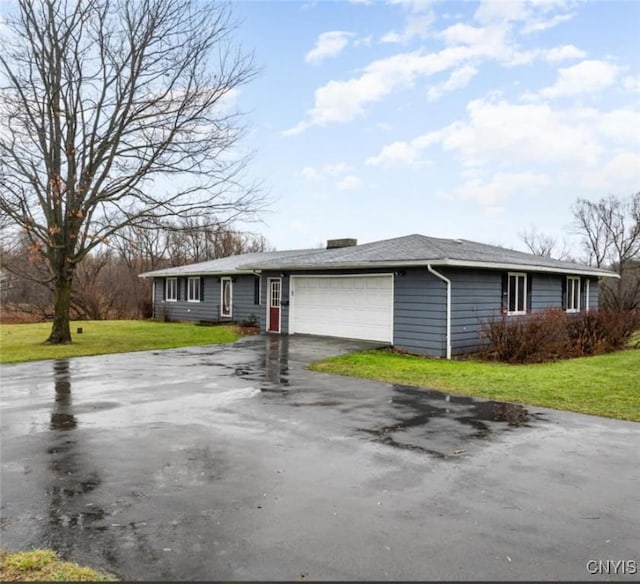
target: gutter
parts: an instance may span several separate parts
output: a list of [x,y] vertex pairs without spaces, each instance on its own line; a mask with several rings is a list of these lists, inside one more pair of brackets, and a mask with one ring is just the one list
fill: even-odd
[[570,266],[545,266],[512,262],[494,262],[446,259],[423,260],[370,261],[310,264],[288,264],[284,263],[276,264],[244,264],[243,269],[252,268],[257,270],[304,271],[312,272],[322,270],[332,270],[339,271],[347,269],[391,269],[403,267],[415,267],[430,266],[472,268],[488,269],[506,271],[524,271],[538,273],[556,273],[566,275],[576,275],[609,278],[619,278],[619,274],[598,268],[582,267],[578,265]]
[[200,271],[178,272],[171,272],[167,270],[160,270],[152,272],[146,272],[137,275],[141,278],[182,277],[214,276],[237,275],[259,275],[261,270],[256,270],[244,269],[240,270],[234,269],[227,269],[229,270],[217,271],[208,271],[204,270]]
[[443,275],[432,268],[431,264],[427,263],[427,270],[434,275],[446,283],[447,287],[446,317],[446,358],[451,361],[451,281]]

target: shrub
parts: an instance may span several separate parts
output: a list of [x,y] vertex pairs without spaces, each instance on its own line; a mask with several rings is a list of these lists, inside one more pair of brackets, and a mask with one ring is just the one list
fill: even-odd
[[567,338],[566,314],[560,310],[548,310],[530,315],[514,316],[502,315],[486,323],[481,330],[481,335],[486,341],[488,358],[511,363],[533,363],[554,360],[561,357],[567,345]]
[[570,342],[574,345],[574,349],[577,355],[588,355],[614,351],[625,347],[634,331],[640,326],[640,319],[637,311],[621,311],[604,309],[570,315],[568,322],[568,331]]
[[550,309],[540,312],[517,317],[501,315],[484,324],[481,330],[481,335],[486,345],[485,357],[509,363],[537,363],[565,358],[590,355],[608,352],[624,348],[633,333],[640,325],[640,318],[637,312],[601,310],[568,314],[558,309]]
[[253,313],[249,315],[246,318],[241,321],[241,325],[247,327],[253,327],[257,326],[258,322],[258,317],[254,314]]

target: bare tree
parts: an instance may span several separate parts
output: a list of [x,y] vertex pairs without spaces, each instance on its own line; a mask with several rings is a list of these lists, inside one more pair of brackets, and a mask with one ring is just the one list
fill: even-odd
[[264,236],[241,232],[217,223],[213,224],[196,218],[188,218],[166,224],[168,244],[167,252],[172,265],[206,261],[238,254],[267,251],[271,248]]
[[625,198],[616,197],[612,195],[595,202],[584,199],[578,199],[572,208],[577,233],[582,236],[582,243],[589,262],[598,267],[606,267],[616,270],[620,276],[620,280],[603,285],[603,301],[609,308],[626,309],[640,309],[640,192]]
[[231,37],[234,27],[227,7],[188,0],[18,0],[18,13],[6,16],[0,48],[0,212],[8,216],[48,265],[47,280],[53,291],[54,318],[48,343],[71,342],[69,322],[72,284],[76,269],[89,252],[126,226],[148,226],[169,217],[194,216],[229,221],[241,215],[246,220],[261,209],[265,200],[245,178],[247,157],[238,155],[239,115],[231,110],[229,101],[235,90],[256,75],[252,59],[234,48]]
[[545,257],[558,259],[572,262],[573,258],[566,240],[563,240],[560,244],[557,238],[538,231],[535,227],[531,227],[519,234],[520,238],[530,252],[535,255]]
[[532,254],[544,257],[551,257],[558,241],[553,237],[537,231],[536,227],[531,227],[530,229],[519,234],[523,242]]

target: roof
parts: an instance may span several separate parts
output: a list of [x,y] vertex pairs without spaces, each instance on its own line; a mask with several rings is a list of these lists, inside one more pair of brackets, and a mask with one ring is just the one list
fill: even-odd
[[450,266],[535,271],[606,277],[618,277],[615,273],[608,270],[548,258],[495,246],[462,239],[443,239],[414,234],[406,236],[337,249],[296,250],[247,254],[142,274],[143,277],[237,273],[249,273],[265,270],[284,270],[288,271],[330,269],[390,268],[416,266]]
[[256,271],[251,265],[266,261],[273,262],[284,261],[290,256],[302,257],[324,251],[324,249],[312,249],[310,250],[292,250],[268,252],[261,252],[235,255],[208,261],[157,270],[140,274],[141,277],[187,276],[192,275],[217,275],[247,273],[252,273]]

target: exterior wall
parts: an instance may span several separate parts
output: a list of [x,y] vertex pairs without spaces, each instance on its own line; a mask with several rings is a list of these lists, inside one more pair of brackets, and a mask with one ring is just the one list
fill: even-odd
[[477,351],[480,344],[480,330],[487,321],[501,314],[502,290],[502,271],[480,270],[437,270],[451,280],[452,291],[451,322],[451,337],[452,355],[458,355]]
[[551,308],[562,308],[563,304],[563,280],[567,277],[559,274],[539,274],[527,274],[531,280],[531,312],[537,312]]
[[[458,270],[438,270],[445,276],[451,279],[452,285],[452,355],[459,355],[477,351],[481,346],[481,331],[484,324],[502,314],[502,283],[503,271],[462,269]],[[562,309],[565,275],[561,274],[527,273],[527,277],[530,282],[527,313],[534,313],[551,308]],[[598,281],[590,278],[589,308],[593,309],[598,307]],[[584,282],[587,278],[582,278],[581,287],[581,310],[585,310]]]
[[202,276],[204,287],[200,302],[190,302],[186,300],[187,277],[178,277],[178,301],[164,301],[165,278],[155,278],[154,317],[160,319],[168,318],[170,320],[192,322],[240,322],[254,316],[259,323],[264,316],[264,305],[254,305],[254,275],[240,275],[232,277],[236,280],[232,284],[232,314],[229,318],[220,316],[221,296],[221,282],[217,276]]
[[446,286],[444,282],[428,272],[426,268],[414,268],[405,270],[403,275],[395,276],[394,301],[394,346],[413,353],[432,356],[441,356],[446,354]]
[[[422,267],[399,270],[394,280],[393,346],[417,354],[440,357],[446,356],[446,283]],[[203,276],[204,292],[200,302],[186,302],[187,278],[179,278],[179,301],[167,302],[163,300],[165,283],[165,278],[156,278],[154,282],[154,316],[161,319],[166,314],[170,320],[195,322],[242,321],[254,316],[264,333],[267,323],[268,295],[268,279],[274,277],[282,278],[281,334],[289,334],[290,277],[274,271],[261,274],[260,305],[254,304],[254,276],[246,275],[236,276],[233,284],[232,317],[227,319],[220,318],[220,278],[212,276]],[[484,323],[501,314],[503,271],[491,270],[435,268],[452,281],[451,339],[453,356],[477,351],[481,341],[480,331]],[[563,307],[564,274],[527,273],[530,284],[530,312],[537,312],[545,309]],[[296,275],[341,275],[371,273],[389,273],[389,269],[344,271],[330,270],[296,272]],[[596,278],[590,278],[589,309],[597,309],[599,302],[599,287]],[[584,311],[586,302],[583,277],[581,288],[581,306]]]

